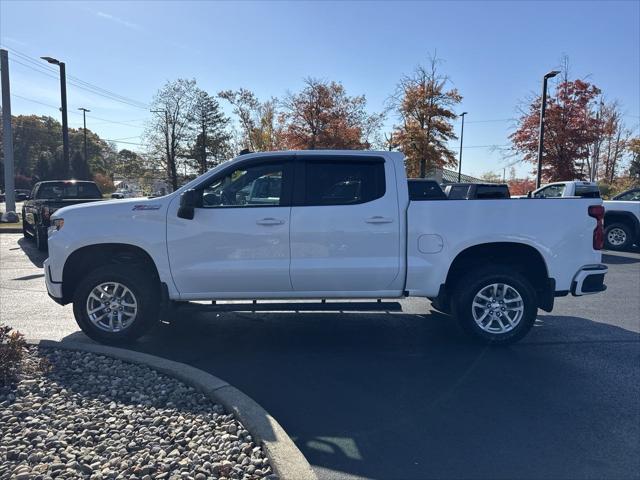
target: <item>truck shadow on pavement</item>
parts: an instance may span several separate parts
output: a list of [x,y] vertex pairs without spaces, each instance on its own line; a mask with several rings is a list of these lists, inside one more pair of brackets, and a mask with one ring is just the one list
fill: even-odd
[[34,266],[39,268],[43,268],[43,262],[48,256],[47,252],[42,252],[38,250],[33,240],[22,237],[17,241],[19,246]]
[[627,478],[640,468],[639,456],[624,453],[640,438],[640,417],[637,406],[640,381],[640,340],[638,334],[618,327],[573,316],[542,315],[529,336],[518,345],[501,349],[472,344],[459,335],[450,318],[434,312],[424,315],[396,314],[250,313],[196,314],[162,325],[131,348],[189,364],[220,377],[252,397],[279,421],[322,478],[376,478],[395,479],[451,478]]
[[606,264],[610,264],[617,265],[621,264],[623,265],[640,263],[640,258],[636,257],[619,255],[614,255],[603,253],[602,258],[602,262]]

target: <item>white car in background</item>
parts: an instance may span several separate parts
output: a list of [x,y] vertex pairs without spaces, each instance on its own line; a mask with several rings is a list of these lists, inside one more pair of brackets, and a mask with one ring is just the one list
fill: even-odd
[[640,188],[633,188],[615,196],[612,200],[604,201],[605,211],[605,247],[614,250],[625,250],[629,248],[634,244],[640,244]]
[[[640,242],[640,188],[633,188],[618,195],[611,200],[603,202],[605,209],[605,248],[612,250],[625,250]],[[599,188],[596,182],[578,181],[568,181],[566,182],[556,182],[545,185],[530,193],[527,197],[534,198],[564,198],[569,197],[592,198],[600,198]]]
[[545,185],[535,190],[528,195],[529,198],[561,198],[568,197],[591,198],[600,198],[600,191],[597,182],[579,181],[566,181],[564,182],[556,182]]
[[111,198],[113,199],[117,199],[134,198],[141,196],[141,195],[136,194],[136,192],[129,190],[117,190],[111,194]]

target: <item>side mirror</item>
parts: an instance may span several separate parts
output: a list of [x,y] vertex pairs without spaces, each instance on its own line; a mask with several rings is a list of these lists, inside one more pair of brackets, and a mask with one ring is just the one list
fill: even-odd
[[532,191],[528,191],[527,194],[527,198],[532,198]]
[[178,217],[191,220],[194,218],[195,212],[195,208],[200,207],[200,201],[202,197],[202,190],[189,189],[182,193],[180,199],[180,206],[177,213]]

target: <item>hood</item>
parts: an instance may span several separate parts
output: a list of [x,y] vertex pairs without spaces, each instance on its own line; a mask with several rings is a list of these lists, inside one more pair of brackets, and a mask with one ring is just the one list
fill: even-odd
[[170,201],[170,196],[151,198],[145,198],[117,199],[97,202],[93,202],[68,206],[58,209],[52,216],[52,220],[58,218],[65,218],[65,216],[103,216],[115,214],[120,214],[140,212],[147,212],[163,210]]

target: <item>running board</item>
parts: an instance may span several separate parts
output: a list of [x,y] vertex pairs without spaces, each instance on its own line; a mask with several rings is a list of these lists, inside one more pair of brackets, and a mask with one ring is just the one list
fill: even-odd
[[300,312],[304,311],[325,312],[402,312],[402,305],[398,302],[384,302],[380,301],[374,302],[369,301],[359,302],[283,302],[259,303],[255,301],[251,303],[223,303],[203,304],[188,302],[179,306],[180,309],[210,312],[244,312],[267,311],[279,311]]

